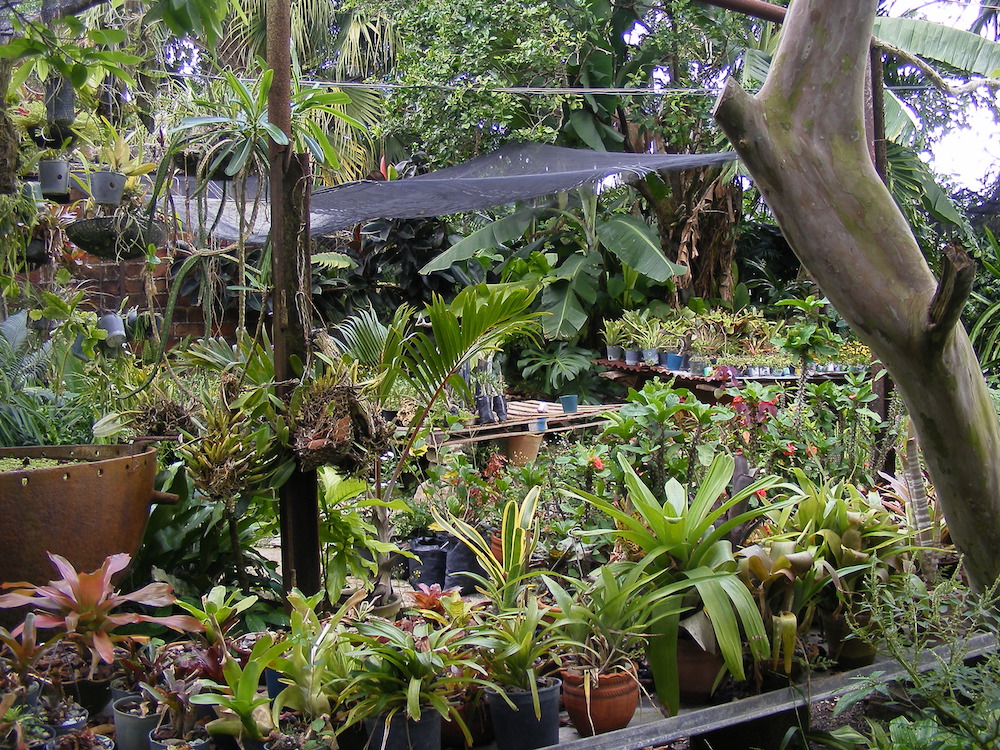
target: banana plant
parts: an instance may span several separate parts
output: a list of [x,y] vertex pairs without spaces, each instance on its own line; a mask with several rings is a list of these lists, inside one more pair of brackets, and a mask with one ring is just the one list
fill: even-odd
[[551,205],[520,207],[512,214],[492,222],[461,240],[419,270],[423,274],[445,270],[455,264],[519,241],[528,240],[526,250],[542,247],[555,241],[574,250],[563,258],[557,253],[536,253],[533,258],[508,264],[507,275],[530,279],[544,286],[539,309],[550,314],[543,322],[546,339],[573,339],[582,331],[589,317],[588,310],[596,303],[602,274],[607,274],[610,262],[602,250],[612,253],[629,273],[657,283],[664,283],[673,277],[685,274],[688,269],[667,259],[661,248],[658,235],[645,221],[630,215],[618,213],[601,219],[596,193],[588,187],[577,191],[579,207],[571,207],[565,198]]

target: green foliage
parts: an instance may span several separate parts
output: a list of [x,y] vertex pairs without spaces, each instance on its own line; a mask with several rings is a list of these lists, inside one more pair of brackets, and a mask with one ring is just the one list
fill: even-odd
[[[889,692],[887,682],[877,673],[858,679],[858,688],[840,698],[835,713],[843,712],[872,692],[895,704],[906,713],[883,727],[871,723],[870,747],[877,748],[993,748],[1000,737],[997,711],[1000,659],[993,648],[975,659],[969,659],[972,637],[996,634],[996,585],[978,594],[971,593],[957,575],[929,589],[914,576],[897,577],[886,584],[869,587],[860,611],[865,614],[866,625],[856,629],[859,637],[879,640],[882,649],[905,669],[905,690]],[[932,656],[929,650],[942,644],[951,647]],[[920,672],[919,665],[929,658],[934,667]]]
[[445,518],[440,512],[433,512],[437,524],[470,547],[486,573],[485,578],[472,573],[471,577],[483,584],[483,591],[500,610],[509,610],[525,606],[525,602],[532,588],[527,582],[537,574],[529,570],[532,556],[538,543],[540,531],[539,522],[536,516],[541,488],[536,486],[529,490],[520,504],[512,500],[507,502],[503,510],[500,528],[501,542],[501,559],[495,558],[490,543],[473,526],[452,514]]
[[712,459],[723,438],[722,430],[734,414],[726,407],[703,404],[687,389],[673,387],[656,378],[647,382],[640,391],[630,389],[624,406],[618,411],[606,414],[606,425],[600,440],[611,445],[611,468],[620,482],[625,477],[617,472],[623,457],[635,469],[643,473],[647,485],[657,497],[661,497],[668,477],[676,477],[690,484],[702,475]]
[[572,345],[565,341],[551,343],[543,349],[527,348],[523,350],[517,364],[524,378],[535,385],[539,391],[552,395],[565,393],[566,386],[571,385],[575,391],[582,376],[592,370],[593,351],[577,346]]
[[273,668],[280,673],[285,686],[272,703],[272,723],[278,727],[281,711],[291,709],[300,712],[304,721],[310,724],[318,719],[328,724],[333,711],[333,702],[338,696],[335,692],[358,666],[356,660],[348,654],[345,635],[347,614],[365,594],[357,592],[332,615],[321,619],[317,610],[323,598],[323,591],[307,598],[294,588],[287,598],[292,610],[287,636],[284,642],[287,650],[274,661]]
[[270,634],[265,634],[254,645],[244,665],[230,654],[223,641],[219,641],[222,646],[224,685],[207,679],[203,685],[216,692],[202,692],[192,697],[190,701],[196,705],[213,705],[223,707],[236,715],[237,721],[220,718],[210,723],[208,727],[211,734],[226,734],[251,740],[261,741],[273,727],[266,723],[262,726],[257,717],[270,717],[269,712],[256,710],[271,703],[266,693],[258,692],[264,670],[272,664],[288,647],[282,640],[276,643]]
[[547,620],[545,616],[548,609],[535,595],[525,599],[524,605],[515,609],[500,611],[489,619],[473,638],[480,649],[480,657],[492,678],[500,687],[531,693],[536,717],[541,716],[538,695],[539,680],[546,675],[545,671],[572,642],[554,619]]
[[542,578],[555,600],[558,609],[556,620],[574,644],[570,658],[572,664],[596,675],[618,671],[631,672],[634,668],[634,657],[643,650],[647,637],[660,619],[679,613],[679,609],[660,606],[661,600],[674,594],[670,587],[651,589],[644,569],[639,566],[631,568],[620,579],[613,574],[611,566],[603,566],[590,584],[576,580],[569,580],[576,592],[572,593],[548,576]]
[[659,696],[673,714],[678,709],[677,638],[682,625],[706,649],[715,652],[716,644],[734,678],[745,679],[743,656],[744,634],[754,660],[761,660],[769,656],[768,638],[756,603],[736,574],[736,563],[728,534],[743,524],[762,516],[761,508],[727,514],[759,490],[765,490],[778,484],[775,477],[764,477],[723,501],[719,501],[733,475],[734,460],[721,454],[716,457],[692,499],[687,488],[672,479],[665,485],[665,500],[659,501],[622,455],[619,459],[627,485],[627,510],[602,497],[572,489],[570,493],[587,501],[615,520],[615,527],[597,532],[614,535],[636,550],[635,559],[618,564],[624,572],[637,565],[644,570],[651,590],[670,586],[673,596],[663,600],[662,605],[689,615],[682,624],[679,613],[666,616],[654,626],[648,654]]
[[972,293],[970,306],[976,311],[975,318],[970,321],[969,335],[983,369],[991,383],[995,386],[998,376],[996,370],[997,365],[1000,361],[1000,302],[995,299],[996,288],[1000,281],[1000,242],[989,229],[985,229],[985,242],[981,247],[978,259],[982,271],[977,276],[977,287]]
[[368,717],[388,721],[399,712],[414,720],[419,720],[424,710],[431,710],[456,721],[471,745],[467,727],[450,698],[469,686],[496,687],[487,678],[487,672],[472,652],[473,638],[456,629],[446,627],[436,628],[426,622],[415,623],[410,632],[395,624],[375,619],[356,623],[356,632],[349,633],[347,637],[351,645],[349,654],[359,665],[344,682],[340,691],[341,699],[349,708],[344,722],[349,725]]
[[[368,494],[368,483],[356,477],[342,477],[330,466],[319,467],[320,486],[320,534],[325,590],[332,601],[337,599],[346,585],[349,575],[369,583],[377,571],[376,559],[381,555],[390,555],[399,551],[397,545],[378,541],[376,529],[364,516],[365,511],[375,506],[376,502]],[[402,513],[407,507],[402,500],[395,500],[386,507]]]

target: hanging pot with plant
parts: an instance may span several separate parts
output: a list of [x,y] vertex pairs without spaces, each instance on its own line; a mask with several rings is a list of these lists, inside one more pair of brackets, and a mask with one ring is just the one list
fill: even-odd
[[76,245],[86,252],[99,257],[113,259],[126,259],[139,257],[145,254],[151,245],[157,248],[162,247],[167,238],[167,226],[161,221],[125,212],[119,212],[113,215],[76,220],[66,226],[66,236]]
[[69,164],[68,160],[60,158],[39,159],[38,169],[40,189],[43,195],[66,195],[69,191]]
[[91,173],[90,182],[90,193],[96,203],[104,205],[118,205],[121,201],[125,186],[126,176],[117,172],[106,170]]

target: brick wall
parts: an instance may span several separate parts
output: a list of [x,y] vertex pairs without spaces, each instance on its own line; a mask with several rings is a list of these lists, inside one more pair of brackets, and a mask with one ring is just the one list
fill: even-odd
[[[123,300],[128,297],[129,307],[137,307],[140,312],[147,311],[147,298],[143,278],[145,258],[126,260],[112,260],[84,254],[81,263],[72,268],[73,277],[87,282],[88,295],[86,301],[91,307],[99,312],[119,309]],[[167,344],[172,345],[185,337],[198,338],[205,334],[205,320],[201,306],[180,295],[173,314]],[[153,311],[161,315],[165,313],[169,297],[172,251],[162,248],[157,254],[162,262],[152,268],[153,300]],[[210,333],[231,338],[235,332],[235,312],[226,315],[220,326],[217,319]],[[39,283],[42,274],[36,269],[28,277],[35,283]]]

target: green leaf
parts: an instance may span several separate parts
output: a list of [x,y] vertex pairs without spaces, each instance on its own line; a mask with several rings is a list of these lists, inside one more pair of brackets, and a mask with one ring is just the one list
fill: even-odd
[[658,236],[647,223],[631,216],[616,216],[597,226],[597,233],[602,245],[615,254],[624,263],[643,275],[656,281],[663,282],[674,276],[684,275],[688,270],[683,266],[669,261],[661,250]]
[[605,151],[607,150],[603,140],[595,125],[595,121],[591,112],[584,110],[578,109],[572,111],[569,118],[569,124],[580,139],[591,149],[597,151]]
[[990,76],[1000,65],[1000,44],[970,32],[932,22],[907,18],[877,17],[872,31],[877,38],[920,57],[933,60],[959,70],[982,76]]
[[469,259],[479,251],[499,247],[522,236],[537,213],[531,208],[521,208],[513,213],[495,221],[461,239],[420,269],[421,274],[447,270],[454,263]]
[[100,28],[88,30],[87,35],[91,42],[98,45],[109,46],[116,46],[125,42],[127,38],[126,34],[122,29]]

